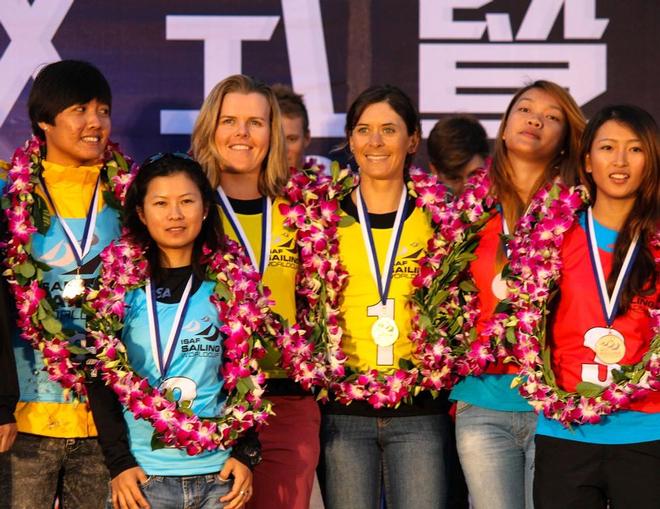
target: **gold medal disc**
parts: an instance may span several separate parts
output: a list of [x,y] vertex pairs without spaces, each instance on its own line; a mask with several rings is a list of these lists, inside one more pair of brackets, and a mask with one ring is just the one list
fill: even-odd
[[604,335],[597,340],[594,349],[599,359],[608,364],[615,364],[620,362],[623,358],[626,350],[624,340],[620,337],[610,332],[610,333]]

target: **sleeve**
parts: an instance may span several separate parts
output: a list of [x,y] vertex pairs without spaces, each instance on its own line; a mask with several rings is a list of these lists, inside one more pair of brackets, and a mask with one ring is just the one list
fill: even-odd
[[98,433],[98,440],[104,455],[105,463],[112,479],[125,470],[139,465],[130,451],[126,426],[121,405],[113,391],[102,382],[101,378],[93,378],[87,384],[88,399]]
[[[10,310],[15,308],[7,287],[6,282],[4,278],[0,278],[0,388],[0,425],[15,422],[14,411],[19,398],[19,387],[15,359],[11,341],[10,324],[12,317]],[[0,224],[0,236],[4,239],[5,231],[4,224]]]
[[254,428],[250,428],[241,438],[237,440],[236,444],[232,447],[231,456],[247,466],[252,470],[262,461],[261,450],[261,445],[258,438],[258,434]]

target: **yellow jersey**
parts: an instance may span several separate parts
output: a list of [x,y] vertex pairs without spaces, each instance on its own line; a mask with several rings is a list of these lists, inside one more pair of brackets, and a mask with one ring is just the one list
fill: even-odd
[[[284,225],[284,218],[279,209],[279,205],[286,202],[281,198],[276,198],[271,204],[271,232],[270,251],[268,255],[268,262],[262,276],[263,284],[271,290],[271,299],[275,301],[273,310],[278,313],[291,324],[296,320],[295,286],[299,260],[295,237],[295,233],[288,230]],[[256,258],[257,264],[261,264],[262,238],[262,199],[250,200],[240,200],[229,198],[230,203]],[[268,378],[287,378],[286,371],[277,366],[280,356],[278,351],[267,346],[267,354],[260,364]],[[232,239],[238,241],[238,235],[220,206],[219,208],[225,233]]]

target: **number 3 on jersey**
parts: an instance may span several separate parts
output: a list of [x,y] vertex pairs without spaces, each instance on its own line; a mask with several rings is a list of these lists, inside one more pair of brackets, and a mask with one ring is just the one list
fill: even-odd
[[[380,302],[367,307],[367,316],[376,318],[376,319],[384,317],[394,321],[395,299],[389,297],[384,304]],[[391,366],[394,364],[393,345],[383,346],[378,344],[375,337],[372,337],[377,346],[377,355],[376,364],[379,366]],[[373,321],[371,325],[372,326],[377,321]]]

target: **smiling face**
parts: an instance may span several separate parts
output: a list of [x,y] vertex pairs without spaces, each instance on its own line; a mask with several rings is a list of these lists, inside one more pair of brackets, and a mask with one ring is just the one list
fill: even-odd
[[548,163],[553,160],[559,151],[566,131],[566,116],[557,100],[550,94],[538,88],[532,88],[523,93],[513,106],[506,120],[506,124],[503,135],[508,153],[527,159],[531,159],[541,162]]
[[55,116],[53,126],[44,122],[39,122],[39,127],[44,131],[47,149],[46,160],[60,165],[77,167],[93,165],[100,163],[107,144],[111,129],[110,106],[94,99],[84,104],[75,104],[64,109]]
[[149,182],[142,206],[138,208],[138,215],[147,228],[151,237],[168,260],[181,259],[182,252],[189,263],[195,240],[201,230],[202,225],[206,212],[200,191],[196,184],[184,173],[176,173],[168,176],[156,177]]
[[405,122],[387,102],[378,102],[370,105],[365,108],[352,131],[349,140],[350,149],[356,160],[363,178],[378,180],[402,179],[406,156],[415,152],[419,141],[418,133],[408,134]]
[[270,106],[267,98],[261,94],[254,92],[246,94],[237,92],[231,92],[224,96],[215,135],[215,144],[220,157],[221,170],[232,173],[245,174],[259,173],[269,150],[270,140]]
[[586,171],[592,175],[596,188],[596,201],[601,199],[634,201],[643,180],[646,162],[646,158],[640,138],[632,129],[625,124],[614,120],[608,120],[597,130],[589,152],[586,158]]

